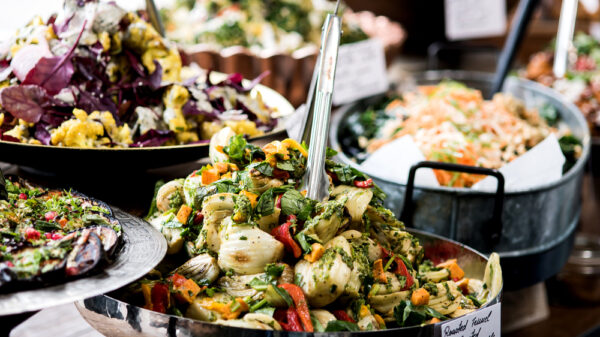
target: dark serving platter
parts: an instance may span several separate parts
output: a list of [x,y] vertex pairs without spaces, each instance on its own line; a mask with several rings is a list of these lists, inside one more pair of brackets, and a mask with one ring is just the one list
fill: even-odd
[[120,223],[122,227],[121,243],[114,255],[114,260],[102,270],[90,275],[63,283],[41,288],[8,293],[0,295],[0,316],[13,315],[40,310],[45,308],[73,302],[115,290],[143,276],[158,264],[163,258],[166,253],[166,242],[163,235],[142,219],[130,215],[113,207],[113,215]]
[[[125,148],[121,149],[109,148],[73,148],[19,143],[4,141],[0,141],[0,161],[32,168],[40,171],[53,172],[76,172],[82,169],[101,172],[116,171],[136,171],[163,167],[190,162],[208,156],[209,144],[197,144],[141,148]],[[262,85],[257,85],[254,90],[260,93],[266,105],[276,108],[280,116],[289,116],[295,111],[292,105],[282,96],[274,90]],[[274,130],[250,140],[254,141],[263,141],[284,135],[285,127],[281,117],[277,126]],[[212,72],[211,77],[212,81],[217,81],[225,75]]]

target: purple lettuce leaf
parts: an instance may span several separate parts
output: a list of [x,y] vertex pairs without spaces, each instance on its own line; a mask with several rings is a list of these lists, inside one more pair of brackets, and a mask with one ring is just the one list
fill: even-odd
[[212,86],[228,86],[233,88],[240,93],[248,93],[266,77],[271,73],[267,70],[254,79],[250,83],[247,87],[244,87],[243,82],[243,76],[239,73],[235,73],[231,74],[224,80],[214,85],[212,85],[208,79],[210,72],[208,73],[207,78],[207,85]]
[[45,123],[37,123],[35,127],[34,137],[38,140],[43,144],[46,145],[50,145],[51,137],[51,135],[46,126]]
[[33,84],[41,86],[51,95],[55,95],[68,85],[74,72],[74,68],[72,63],[71,58],[80,40],[86,25],[88,21],[84,21],[82,28],[77,37],[74,43],[68,51],[62,56],[44,57],[40,58],[34,67],[30,70],[22,81],[22,84]]
[[38,123],[45,111],[43,105],[51,99],[40,86],[34,85],[20,85],[7,87],[0,91],[0,103],[4,109],[17,118],[19,118],[31,123]]
[[205,117],[205,120],[210,121],[217,120],[219,115],[215,112],[211,112],[199,109],[196,102],[192,100],[188,100],[184,106],[183,105],[182,111],[185,116],[197,115],[201,115]]
[[160,130],[152,129],[137,138],[136,142],[130,145],[130,147],[156,147],[164,145],[168,140],[174,139],[175,135],[173,131],[167,130]]
[[[20,81],[24,81],[29,72],[34,68],[41,58],[46,57],[51,57],[53,56],[48,47],[44,42],[40,44],[32,45],[28,45],[21,48],[14,56],[11,61],[11,65],[14,74]],[[41,39],[44,41],[46,39]]]

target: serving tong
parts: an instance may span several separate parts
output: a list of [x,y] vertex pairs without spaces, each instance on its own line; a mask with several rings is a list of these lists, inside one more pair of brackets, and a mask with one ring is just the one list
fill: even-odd
[[565,76],[569,62],[569,57],[573,48],[572,47],[572,43],[577,14],[578,0],[563,0],[562,2],[555,48],[555,51],[553,67],[553,72],[556,78],[562,78]]
[[[324,200],[328,195],[328,178],[325,171],[326,148],[332,107],[332,99],[339,47],[342,32],[341,27],[341,19],[338,15],[340,0],[338,0],[334,12],[328,14],[323,26],[320,51],[313,76],[306,106],[308,112],[305,118],[304,129],[302,133],[302,140],[308,143],[309,147],[307,165],[307,170],[302,183],[302,189],[307,190],[307,197],[314,200]],[[308,131],[310,124],[310,134]]]
[[151,24],[160,35],[160,36],[165,37],[165,32],[164,27],[155,3],[154,0],[145,0],[146,7],[146,11]]

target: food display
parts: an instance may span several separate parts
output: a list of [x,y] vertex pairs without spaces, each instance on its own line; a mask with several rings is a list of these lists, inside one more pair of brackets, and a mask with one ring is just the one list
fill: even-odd
[[600,131],[600,42],[591,36],[579,31],[573,39],[574,55],[574,62],[570,62],[564,78],[556,78],[553,73],[554,52],[552,48],[537,53],[532,56],[526,68],[520,71],[520,75],[554,89],[562,94],[565,99],[575,104],[582,111],[588,122],[593,136],[597,136]]
[[463,315],[476,310],[498,294],[502,285],[502,277],[497,254],[493,254],[483,276],[476,278],[467,277],[455,258],[434,262],[424,259],[424,248],[382,204],[386,196],[369,177],[354,169],[326,159],[326,171],[330,178],[330,199],[320,202],[306,198],[300,184],[306,169],[307,149],[291,139],[271,142],[261,148],[248,143],[230,130],[224,129],[211,140],[211,163],[194,172],[185,178],[159,184],[147,219],[167,240],[169,258],[141,280],[129,286],[124,297],[128,301],[154,311],[230,326],[270,330],[303,331],[366,331],[434,323]]
[[[497,169],[514,160],[542,141],[552,133],[556,134],[564,154],[570,160],[570,164],[580,156],[582,149],[579,140],[572,136],[568,128],[560,123],[557,113],[552,106],[546,105],[538,110],[525,107],[524,103],[509,94],[498,93],[490,100],[484,100],[481,91],[467,87],[461,83],[450,81],[445,81],[436,85],[426,86],[419,86],[417,90],[406,92],[399,96],[390,97],[385,101],[368,109],[348,122],[351,138],[355,139],[354,158],[361,161],[380,148],[396,139],[410,135],[427,160],[446,162]],[[485,176],[455,172],[435,170],[435,175],[441,186],[470,187]]]
[[252,82],[244,83],[241,75],[233,74],[217,82],[212,82],[210,75],[186,77],[178,50],[171,42],[162,38],[151,25],[133,13],[125,11],[112,2],[82,1],[67,0],[62,12],[46,21],[36,18],[16,33],[0,50],[0,140],[40,145],[87,148],[132,148],[205,143],[221,128],[228,126],[240,134],[256,136],[272,130],[277,124],[277,107],[270,107],[265,104],[260,94],[252,90],[265,74]]
[[[233,46],[247,47],[256,54],[278,52],[289,53],[307,46],[315,46],[319,44],[322,25],[327,12],[331,12],[335,4],[320,0],[281,0],[259,1],[251,0],[237,1],[194,0],[190,1],[176,1],[172,8],[163,8],[161,12],[164,19],[168,38],[188,45],[200,43],[218,50]],[[367,39],[368,35],[364,32],[355,20],[344,19],[344,28],[343,43],[350,43]]]
[[104,204],[76,193],[63,190],[54,190],[35,186],[24,180],[16,178],[5,179],[6,196],[0,202],[0,292],[12,292],[59,283],[89,274],[102,269],[112,258],[120,243],[121,233],[121,226],[118,220],[112,216],[112,210]]

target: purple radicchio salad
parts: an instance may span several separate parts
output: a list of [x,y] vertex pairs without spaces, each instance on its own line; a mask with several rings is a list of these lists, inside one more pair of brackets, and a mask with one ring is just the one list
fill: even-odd
[[217,83],[210,80],[210,74],[185,78],[180,54],[175,46],[161,37],[153,27],[134,13],[125,11],[112,2],[66,0],[62,11],[45,21],[37,17],[0,46],[0,141],[68,147],[93,148],[128,148],[207,143],[212,135],[227,126],[237,133],[253,137],[273,130],[277,123],[277,108],[266,106],[259,92],[252,90],[266,74],[243,86],[241,74],[232,74]]

